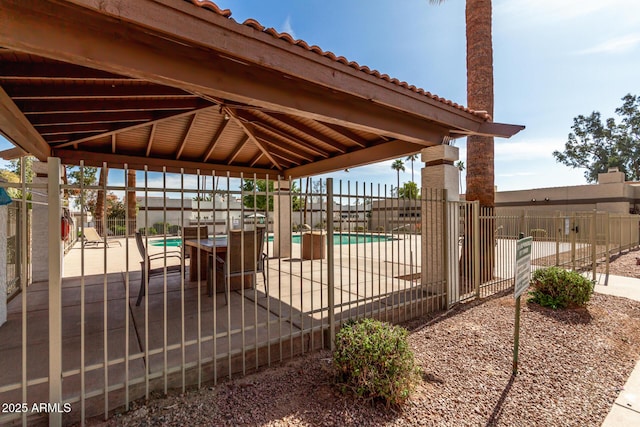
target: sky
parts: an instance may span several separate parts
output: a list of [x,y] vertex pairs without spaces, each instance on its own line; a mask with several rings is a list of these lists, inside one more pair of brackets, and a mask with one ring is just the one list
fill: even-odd
[[[555,161],[551,152],[563,149],[575,116],[599,111],[604,118],[615,117],[615,108],[622,104],[621,98],[628,93],[640,95],[640,0],[493,0],[493,26],[495,122],[525,125],[526,129],[510,139],[495,139],[495,183],[499,191],[586,184],[583,170],[570,168]],[[277,0],[217,0],[216,5],[232,10],[232,18],[241,23],[249,18],[329,51],[466,106],[466,62],[464,0],[448,0],[437,6],[426,0],[404,0],[400,2],[377,0]],[[337,179],[395,186],[397,173],[390,168],[392,160],[332,174]],[[465,139],[458,139],[454,144],[460,148],[460,159],[466,163]],[[407,162],[405,172],[401,173],[401,182],[411,181],[411,164]],[[0,150],[10,147],[7,141],[0,140]],[[420,167],[415,164],[416,182]]]

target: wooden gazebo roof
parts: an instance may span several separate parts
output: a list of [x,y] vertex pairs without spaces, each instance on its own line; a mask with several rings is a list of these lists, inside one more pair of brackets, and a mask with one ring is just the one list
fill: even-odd
[[63,163],[97,165],[108,162],[113,168],[126,163],[131,168],[206,170],[290,177],[306,176],[361,165],[417,152],[423,147],[442,143],[443,139],[475,134],[509,137],[524,127],[494,123],[485,112],[475,112],[301,41],[265,28],[252,19],[240,24],[210,1],[158,0],[100,0],[46,1],[31,2],[0,0],[0,129],[18,148],[5,153],[5,157],[29,152],[44,161],[49,156],[61,157]]

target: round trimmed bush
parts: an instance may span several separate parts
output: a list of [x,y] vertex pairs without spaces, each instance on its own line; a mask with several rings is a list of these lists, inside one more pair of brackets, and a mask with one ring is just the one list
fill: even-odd
[[531,283],[534,289],[533,291],[529,293],[531,297],[528,301],[536,303],[543,306],[555,309],[560,308],[565,308],[571,306],[581,306],[585,304],[589,301],[594,289],[594,282],[588,279],[577,272],[565,270],[557,267],[551,267],[537,270],[533,274]]
[[347,322],[336,335],[336,347],[333,357],[333,361],[336,372],[336,383],[343,393],[350,392],[365,399],[382,401],[388,406],[398,406],[405,402],[416,385],[420,371],[416,366],[413,353],[410,349],[407,339],[408,333],[406,329],[371,319],[365,319],[355,322]]

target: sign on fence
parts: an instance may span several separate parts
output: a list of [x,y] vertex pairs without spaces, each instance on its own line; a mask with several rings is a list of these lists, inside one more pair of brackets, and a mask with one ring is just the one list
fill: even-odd
[[530,282],[531,260],[532,243],[533,239],[531,236],[526,238],[518,239],[516,247],[516,263],[515,286],[514,298],[518,298],[523,293],[524,293],[529,286]]

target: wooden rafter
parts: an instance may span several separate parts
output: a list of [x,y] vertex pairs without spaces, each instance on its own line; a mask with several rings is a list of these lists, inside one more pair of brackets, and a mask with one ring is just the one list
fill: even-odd
[[229,115],[230,119],[234,121],[245,133],[248,137],[251,142],[255,144],[258,148],[269,160],[279,171],[283,168],[278,161],[272,156],[267,147],[254,136],[252,130],[249,125],[245,124],[242,120],[240,120],[233,109],[224,106],[223,110]]
[[[29,7],[30,3],[9,2],[3,11],[11,16],[0,29],[0,45],[136,78],[163,85],[179,87],[190,92],[247,104],[425,145],[439,141],[453,129],[474,131],[484,122],[482,118],[327,59],[313,52],[308,52],[214,14],[201,15],[202,11],[185,2],[163,2],[139,0],[134,8],[120,8],[115,0],[103,0],[105,10],[119,10],[117,20],[96,9],[93,0],[77,0],[72,3],[39,2],[37,8]],[[184,20],[171,19],[177,9],[186,16]],[[281,65],[271,64],[271,58],[277,58]],[[122,22],[136,22],[140,25],[121,25]],[[171,34],[178,42],[173,42],[166,34]],[[231,58],[248,58],[237,62]],[[351,94],[367,94],[360,97]],[[40,37],[45,32],[49,37]]]
[[362,138],[356,134],[344,128],[330,123],[317,122],[321,125],[328,128],[344,137],[360,148],[366,148],[369,142]]
[[191,118],[181,142],[176,154],[176,160],[179,160],[186,145],[188,138],[192,131],[198,115],[197,111]]
[[293,146],[284,143],[276,142],[266,133],[259,129],[256,129],[254,132],[255,137],[263,143],[269,147],[271,153],[277,150],[287,153],[298,161],[303,160],[310,162],[314,161],[316,159],[304,151],[297,149]]
[[111,137],[112,153],[116,153],[117,150],[115,149],[117,148],[116,145],[117,144],[116,139],[116,134],[112,134]]
[[249,139],[249,136],[245,134],[241,140],[236,146],[234,150],[232,152],[227,158],[225,162],[227,165],[231,165],[244,147]]
[[273,119],[279,124],[275,126],[262,120],[259,116],[248,111],[238,111],[238,116],[247,121],[255,126],[272,133],[287,141],[290,145],[297,146],[308,152],[314,153],[317,156],[326,158],[330,157],[329,153],[287,132],[285,128],[281,126],[281,122]]
[[309,137],[325,144],[332,146],[337,151],[341,153],[345,153],[348,151],[346,147],[306,125],[294,119],[283,114],[275,113],[271,113],[267,114],[273,119],[276,120],[305,134]]
[[165,86],[151,84],[141,85],[123,85],[87,84],[83,81],[82,86],[57,85],[41,85],[35,86],[24,84],[5,85],[5,89],[12,99],[17,100],[37,100],[60,99],[97,99],[101,100],[114,98],[119,99],[153,99],[169,97],[173,99],[190,99],[197,98],[197,96],[178,89]]
[[4,63],[0,71],[0,80],[16,82],[33,79],[42,79],[54,81],[83,80],[109,80],[113,82],[128,81],[136,81],[136,79],[112,73],[81,66],[60,62],[44,66],[38,63]]
[[218,128],[212,138],[207,149],[206,150],[202,160],[203,162],[207,162],[213,153],[215,148],[218,144],[223,133],[229,123],[229,120],[224,120]]
[[151,152],[155,136],[155,134],[157,127],[157,123],[152,123],[147,144],[146,153],[146,157],[149,157]]
[[103,101],[98,99],[86,100],[61,99],[41,100],[29,102],[21,101],[16,102],[25,115],[68,112],[66,113],[79,113],[89,111],[116,112],[127,111],[150,111],[173,110],[196,109],[206,106],[205,102],[197,98],[191,99],[172,99],[145,100],[135,99],[131,100],[121,99],[114,99]]
[[[199,108],[194,110],[185,111],[170,115],[166,115],[159,119],[130,126],[115,130],[108,133],[118,133],[132,130],[148,126],[152,124],[156,124],[194,114],[195,111],[202,112],[215,107],[209,106]],[[84,138],[71,141],[58,145],[53,148],[63,148],[71,145],[83,143],[99,137],[105,136],[105,134],[100,134],[102,135]]]
[[49,114],[29,115],[29,121],[36,127],[48,125],[69,125],[88,124],[111,123],[148,122],[160,118],[152,112],[146,111],[124,111],[122,112],[95,112],[67,113]]

